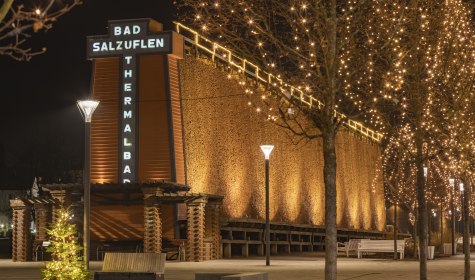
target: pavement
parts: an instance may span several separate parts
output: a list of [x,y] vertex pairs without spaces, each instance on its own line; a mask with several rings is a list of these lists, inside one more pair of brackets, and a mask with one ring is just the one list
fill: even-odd
[[[209,261],[199,263],[167,261],[165,276],[165,280],[193,280],[195,272],[269,272],[269,280],[315,280],[324,279],[324,259],[322,255],[308,254],[307,255],[277,256],[271,258],[271,266],[266,267],[264,258],[232,259]],[[366,257],[363,259],[338,257],[338,280],[389,280],[402,279],[406,280],[419,279],[419,263],[414,259],[399,260],[370,258]],[[429,279],[436,280],[450,280],[463,279],[463,255],[458,255],[428,261],[428,271]],[[41,279],[40,270],[45,267],[43,262],[14,263],[10,260],[0,260],[0,280],[32,280]],[[91,270],[100,271],[103,262],[91,262]],[[471,276],[475,278],[475,254],[472,254],[472,272]]]

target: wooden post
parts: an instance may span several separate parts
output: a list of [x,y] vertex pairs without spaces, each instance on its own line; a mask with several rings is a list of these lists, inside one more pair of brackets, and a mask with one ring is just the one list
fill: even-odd
[[58,189],[47,189],[45,190],[49,191],[52,197],[55,202],[53,205],[52,214],[52,222],[53,224],[56,220],[56,216],[58,212],[57,210],[58,210],[62,208],[66,208],[70,206],[71,202],[71,194],[72,190],[70,189],[64,189],[60,188]]
[[48,240],[47,233],[46,229],[51,222],[52,220],[52,216],[51,205],[44,202],[36,202],[34,205],[35,213],[37,214],[35,215],[36,233],[35,240],[39,241],[43,241]]
[[24,262],[32,260],[32,238],[30,230],[31,220],[31,205],[26,201],[19,199],[10,200],[10,206],[12,207],[13,213],[12,224],[13,224],[12,247],[12,260],[15,262]]
[[205,260],[204,251],[205,224],[205,206],[207,202],[207,197],[201,197],[187,203],[187,218],[188,222],[187,235],[187,252],[186,257],[188,261],[200,262]]
[[160,214],[160,206],[158,201],[156,197],[150,197],[145,199],[144,200],[144,244],[143,248],[144,252],[149,253],[160,253],[162,250],[162,224]]
[[221,243],[220,221],[221,201],[213,201],[207,203],[205,208],[206,212],[205,214],[206,220],[206,236],[204,237],[211,239],[212,243],[211,251],[211,255],[209,256],[211,260],[220,259],[222,254],[220,249]]

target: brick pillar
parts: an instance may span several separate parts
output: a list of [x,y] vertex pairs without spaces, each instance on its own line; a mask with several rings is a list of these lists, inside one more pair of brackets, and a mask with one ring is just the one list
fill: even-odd
[[40,241],[48,240],[47,232],[46,229],[48,228],[52,221],[52,206],[49,204],[43,202],[41,203],[34,203],[35,215],[36,232],[36,236],[35,240]]
[[31,205],[28,203],[20,199],[10,200],[10,205],[12,208],[13,216],[12,221],[13,225],[12,246],[12,260],[15,262],[20,261],[18,262],[32,261],[32,238],[30,230],[31,220]]
[[215,259],[222,259],[221,246],[220,221],[221,202],[217,202],[213,201],[214,202],[209,202],[206,206],[206,238],[212,239],[212,243],[211,254],[210,259],[214,260]]
[[144,252],[157,253],[161,253],[162,239],[162,224],[160,214],[160,206],[156,198],[157,197],[151,197],[144,200],[144,247],[143,245]]
[[187,203],[187,219],[188,223],[187,232],[187,250],[186,257],[188,261],[200,262],[205,260],[204,251],[205,225],[205,206],[207,202],[207,198],[200,198]]

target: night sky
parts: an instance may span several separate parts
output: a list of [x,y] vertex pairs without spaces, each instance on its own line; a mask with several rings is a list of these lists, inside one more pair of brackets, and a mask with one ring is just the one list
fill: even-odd
[[76,106],[76,100],[88,97],[91,85],[91,62],[86,59],[86,36],[107,34],[107,21],[113,19],[152,18],[165,24],[165,29],[171,29],[175,13],[171,0],[83,0],[84,3],[59,19],[54,28],[46,33],[35,34],[30,40],[31,45],[37,48],[46,47],[47,53],[35,57],[29,62],[18,62],[8,57],[0,57],[1,72],[1,98],[0,123],[1,127],[0,148],[0,186],[25,184],[34,176],[42,176],[48,181],[52,182],[63,176],[66,170],[77,170],[82,168],[83,154],[84,123]]

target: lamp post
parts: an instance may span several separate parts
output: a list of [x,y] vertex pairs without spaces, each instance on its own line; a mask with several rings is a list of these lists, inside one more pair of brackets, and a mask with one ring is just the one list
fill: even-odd
[[452,192],[451,199],[451,210],[452,228],[451,236],[452,250],[452,255],[455,255],[456,251],[455,250],[455,217],[454,200],[453,196],[455,195],[455,190],[454,192],[455,184],[455,179],[451,178],[449,180],[449,184],[451,187],[451,194]]
[[[428,230],[428,244],[426,245],[430,246],[431,238],[431,216],[430,214],[427,216],[428,220],[428,226],[427,224]],[[427,166],[423,166],[424,180],[424,184],[425,188],[427,188],[427,184],[428,168]],[[419,247],[420,249],[420,246]]]
[[[460,229],[459,229],[462,234],[463,238],[463,242],[465,242],[465,238],[464,231],[465,223],[464,206],[465,208],[464,201],[464,183],[462,182],[460,183],[459,184],[459,189],[461,197],[461,222],[459,222],[459,228],[462,228]],[[462,248],[463,246],[463,253],[465,253],[465,249],[463,245]],[[461,225],[463,226],[460,226]]]
[[89,224],[90,216],[90,125],[92,118],[94,112],[99,104],[99,101],[89,100],[85,100],[81,101],[77,101],[77,105],[84,119],[85,123],[85,154],[83,176],[83,180],[84,194],[83,198],[84,202],[84,212],[83,235],[84,259],[87,271],[89,269],[90,247],[90,237],[89,232],[90,222]]
[[269,161],[270,155],[274,147],[273,145],[260,145],[261,149],[263,152],[265,156],[265,174],[266,204],[266,239],[265,237],[266,245],[266,266],[270,266],[270,230],[269,209]]

